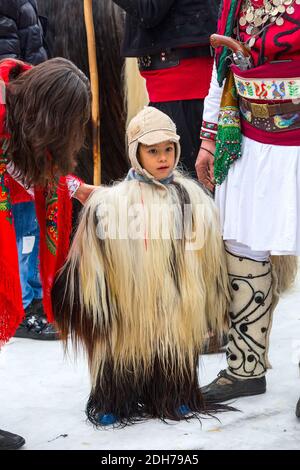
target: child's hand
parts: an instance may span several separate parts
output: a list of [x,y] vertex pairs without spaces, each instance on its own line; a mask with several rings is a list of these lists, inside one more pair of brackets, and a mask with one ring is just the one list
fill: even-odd
[[83,183],[83,185],[82,183],[74,194],[73,197],[79,201],[80,201],[83,206],[93,191],[99,188],[99,186],[90,185]]

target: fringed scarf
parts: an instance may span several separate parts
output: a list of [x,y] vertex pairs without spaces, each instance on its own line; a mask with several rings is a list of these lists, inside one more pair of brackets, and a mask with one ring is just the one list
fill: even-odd
[[[232,37],[234,33],[233,32],[239,13],[243,0],[223,0],[220,9],[220,13],[218,23],[218,34],[230,37]],[[229,70],[229,63],[227,58],[230,54],[227,47],[216,48],[216,57],[217,75],[219,84],[221,87],[226,77]]]
[[241,157],[241,143],[242,139],[240,114],[239,110],[237,93],[235,85],[233,73],[230,71],[228,74],[223,91],[218,122],[218,128],[216,140],[216,150],[214,160],[214,176],[217,184],[221,184],[227,176],[231,164],[236,160]]
[[[20,194],[22,191],[26,200],[26,190],[10,176],[7,170],[9,159],[7,154],[9,135],[5,130],[6,112],[5,100],[1,100],[0,107],[0,232],[0,248],[1,252],[0,261],[0,347],[12,337],[24,314],[22,303],[22,294],[20,280],[16,239],[11,207],[11,201],[16,191]],[[51,300],[51,289],[56,272],[63,264],[68,251],[71,229],[71,220],[72,206],[65,177],[61,177],[57,185],[50,188],[35,188],[35,201],[37,217],[39,222],[41,235],[40,240],[40,267],[43,291],[43,298],[44,308],[49,320],[53,320]],[[20,63],[10,59],[1,63],[0,68],[0,76],[4,83],[8,83],[11,71],[18,65],[20,68]],[[29,69],[28,65],[22,64],[21,73]]]
[[148,178],[144,175],[138,173],[138,171],[133,168],[131,168],[128,173],[125,179],[129,181],[133,180],[137,180],[137,181],[146,183],[150,184],[154,184],[158,186],[166,185],[172,183],[174,180],[174,176],[173,172],[166,178],[159,180],[158,180],[153,177],[152,179]]
[[[240,118],[237,95],[233,74],[229,67],[229,63],[227,59],[230,53],[226,47],[216,49],[216,56],[217,76],[220,87],[226,78],[221,104],[218,125],[218,129],[216,141],[216,147],[214,169],[214,175],[217,184],[221,184],[227,176],[231,164],[241,156],[241,143],[242,139]],[[218,25],[218,34],[230,37],[233,35],[233,31],[240,9],[243,0],[223,0],[221,7]]]

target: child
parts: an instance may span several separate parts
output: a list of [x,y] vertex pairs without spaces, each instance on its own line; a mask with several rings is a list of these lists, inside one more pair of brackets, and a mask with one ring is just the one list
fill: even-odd
[[[85,138],[85,125],[90,115],[90,85],[86,76],[71,62],[61,58],[53,59],[33,67],[18,60],[10,58],[0,61],[0,243],[0,348],[13,336],[24,315],[20,275],[19,271],[16,221],[12,213],[12,204],[26,200],[28,193],[34,202],[40,231],[40,270],[43,286],[43,301],[49,322],[53,319],[51,304],[51,289],[55,274],[63,264],[68,251],[71,228],[72,209],[71,196],[83,202],[93,188],[80,182],[77,178],[69,174],[75,166],[77,153],[83,145]],[[16,449],[24,445],[24,439],[20,436],[0,430],[0,449]]]
[[95,191],[87,202],[66,264],[56,282],[52,295],[56,319],[65,339],[70,332],[76,347],[82,342],[88,355],[92,386],[86,412],[89,420],[96,425],[110,424],[117,421],[124,424],[146,417],[177,420],[216,410],[218,406],[207,408],[203,402],[198,383],[198,360],[207,330],[211,328],[221,333],[229,298],[225,260],[218,222],[218,215],[212,200],[197,183],[175,171],[180,155],[180,145],[175,125],[167,115],[152,107],[146,107],[130,122],[127,132],[129,155],[132,167],[126,179],[118,184]]

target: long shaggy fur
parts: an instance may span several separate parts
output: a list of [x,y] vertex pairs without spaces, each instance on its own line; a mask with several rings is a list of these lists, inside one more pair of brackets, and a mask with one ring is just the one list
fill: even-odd
[[[213,202],[195,182],[177,173],[173,184],[167,185],[165,189],[158,189],[152,185],[135,181],[125,181],[109,188],[102,188],[93,193],[83,211],[81,221],[71,249],[67,263],[57,280],[52,294],[56,319],[66,340],[69,332],[76,347],[82,342],[87,352],[91,377],[92,389],[87,408],[88,418],[96,425],[98,414],[113,412],[123,424],[145,416],[175,419],[183,418],[178,412],[178,407],[183,404],[188,406],[193,414],[212,411],[215,407],[205,408],[198,383],[198,359],[207,331],[211,329],[221,334],[229,300],[228,280],[222,240],[218,227],[218,216]],[[118,229],[115,238],[97,238],[107,228],[113,229],[120,222],[124,228],[123,216],[126,210],[121,204],[127,199],[130,210],[140,204],[144,218],[140,230],[142,236],[138,239],[124,236],[120,239]],[[188,239],[176,239],[172,228],[184,225],[182,210],[185,204],[191,204],[193,214],[192,229],[203,236],[203,246],[196,250],[187,250]],[[156,239],[151,238],[150,227],[154,222],[158,231]],[[111,218],[101,216],[100,212],[108,205]],[[163,217],[159,216],[159,208],[164,208]],[[173,203],[181,210],[171,210]],[[201,208],[196,218],[196,207]],[[136,223],[133,216],[130,224]],[[172,234],[169,239],[163,234]],[[151,207],[155,207],[154,216]]]
[[271,261],[273,269],[275,270],[278,281],[278,290],[279,294],[284,292],[291,288],[295,280],[297,274],[298,268],[298,257],[294,256],[271,256]]
[[138,67],[137,58],[128,58],[125,60],[124,71],[124,95],[125,99],[126,119],[126,127],[127,127],[132,118],[138,114],[143,108],[149,104],[149,98],[146,86],[146,81],[140,74]]

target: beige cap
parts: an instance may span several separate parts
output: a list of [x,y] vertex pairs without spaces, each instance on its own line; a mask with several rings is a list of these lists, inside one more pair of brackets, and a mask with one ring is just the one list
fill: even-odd
[[130,122],[127,129],[128,151],[132,167],[139,173],[151,178],[154,177],[142,168],[137,158],[137,151],[139,143],[147,145],[152,145],[167,141],[173,141],[176,145],[176,159],[174,167],[175,169],[179,161],[181,151],[179,142],[180,138],[177,134],[175,125],[168,115],[153,107],[148,106],[143,108]]

